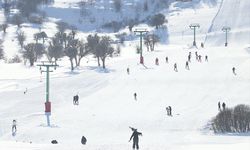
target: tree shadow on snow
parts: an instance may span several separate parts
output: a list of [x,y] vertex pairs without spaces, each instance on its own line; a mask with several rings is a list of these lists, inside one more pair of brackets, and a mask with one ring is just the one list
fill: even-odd
[[66,71],[68,72],[64,72],[64,74],[71,75],[77,75],[81,73],[77,71]]
[[250,132],[246,132],[248,133],[215,133],[215,135],[220,136],[250,136]]
[[114,69],[110,69],[106,68],[105,69],[101,67],[95,66],[87,66],[89,67],[85,67],[89,70],[93,70],[99,73],[108,73],[115,72],[115,70]]
[[49,126],[46,125],[48,124],[41,124],[37,127],[43,127],[56,128],[61,128],[57,125],[53,125],[53,124]]

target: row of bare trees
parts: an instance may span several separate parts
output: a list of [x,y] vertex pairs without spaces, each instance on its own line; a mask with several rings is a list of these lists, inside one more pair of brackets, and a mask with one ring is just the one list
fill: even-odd
[[91,35],[91,34],[87,36],[86,41],[76,38],[77,30],[75,27],[70,27],[70,32],[66,32],[67,28],[66,23],[58,23],[58,31],[50,40],[45,32],[39,32],[34,35],[34,42],[29,43],[25,44],[26,37],[23,31],[18,32],[17,37],[21,48],[21,52],[24,59],[29,61],[31,67],[36,61],[43,56],[47,56],[49,60],[53,59],[57,62],[59,58],[66,56],[70,59],[71,69],[73,71],[75,67],[80,66],[81,61],[83,57],[87,55],[92,54],[97,58],[97,62],[98,66],[103,66],[101,67],[106,68],[105,61],[107,57],[112,56],[115,50],[111,45],[112,39],[108,36],[98,36],[97,34]]

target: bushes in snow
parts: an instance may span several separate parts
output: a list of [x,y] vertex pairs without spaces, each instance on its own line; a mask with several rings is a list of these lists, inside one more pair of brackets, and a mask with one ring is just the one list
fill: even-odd
[[243,133],[244,132],[249,132],[250,130],[250,107],[247,105],[246,105],[240,104],[242,105],[237,105],[237,106],[231,109],[227,109],[218,113],[218,114],[212,121],[212,127],[215,133],[235,132]]
[[18,63],[22,62],[22,58],[21,60],[20,56],[16,55],[14,55],[13,58],[9,59],[7,63]]

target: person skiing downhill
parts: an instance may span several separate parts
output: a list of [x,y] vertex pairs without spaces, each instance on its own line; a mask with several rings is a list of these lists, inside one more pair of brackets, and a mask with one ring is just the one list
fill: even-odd
[[127,73],[129,76],[130,72],[129,67],[127,67]]
[[205,61],[208,62],[208,56],[206,54],[205,59]]
[[157,57],[155,60],[155,65],[159,65],[159,59]]
[[132,145],[133,149],[137,148],[135,149],[139,150],[139,136],[142,136],[142,133],[137,131],[137,129],[130,127],[130,128],[133,132],[129,140],[129,143],[133,138],[133,147]]
[[198,56],[199,56],[197,52],[198,51],[195,52],[196,58],[197,62],[198,60]]
[[189,62],[187,60],[186,63],[185,68],[188,70],[190,70],[189,66]]
[[74,96],[73,97],[73,104],[75,105],[79,105],[79,98],[78,94]]
[[178,72],[177,65],[177,63],[175,63],[174,66],[174,71],[177,72]]
[[137,93],[134,93],[134,99],[137,100]]
[[15,134],[17,130],[16,125],[17,125],[16,120],[13,120],[12,125],[12,134],[14,135]]
[[236,70],[234,66],[232,69],[233,74],[236,75]]
[[188,62],[191,62],[191,55],[189,53],[188,58]]
[[168,62],[168,57],[165,58],[166,62],[167,64]]

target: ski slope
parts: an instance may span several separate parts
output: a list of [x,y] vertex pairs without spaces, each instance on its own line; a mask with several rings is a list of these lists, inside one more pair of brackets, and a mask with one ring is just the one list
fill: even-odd
[[[85,149],[128,149],[132,145],[127,142],[131,132],[128,126],[133,126],[143,133],[140,144],[143,149],[180,149],[186,146],[195,149],[192,147],[208,145],[220,148],[227,145],[243,145],[241,149],[249,149],[250,136],[237,136],[215,135],[204,129],[210,119],[217,114],[217,102],[222,101],[226,102],[227,106],[231,107],[241,103],[249,104],[250,72],[248,69],[250,64],[249,54],[245,51],[241,49],[238,50],[221,48],[213,48],[198,50],[200,54],[209,56],[209,62],[198,63],[193,57],[190,67],[190,71],[184,69],[185,59],[190,50],[194,55],[195,49],[188,50],[184,47],[174,45],[169,47],[164,46],[157,48],[157,52],[145,53],[145,58],[147,69],[137,63],[138,56],[131,56],[131,58],[117,58],[108,62],[108,73],[91,66],[87,66],[79,70],[72,74],[66,71],[67,68],[60,68],[53,73],[51,81],[51,91],[52,113],[51,119],[52,127],[46,127],[46,122],[43,110],[45,83],[40,81],[39,76],[39,69],[33,73],[35,77],[28,80],[23,79],[1,80],[5,84],[15,81],[16,88],[0,92],[1,100],[1,115],[1,141],[14,141],[27,143],[32,142],[33,144],[27,144],[27,149],[36,147],[42,144],[42,149],[67,149],[70,147],[73,149],[81,149],[80,140],[82,135],[86,136],[88,141]],[[18,131],[16,136],[12,137],[10,130],[11,121],[14,118],[18,120]],[[75,107],[72,103],[72,96],[77,93],[80,95],[80,105]],[[173,117],[168,117],[164,108],[170,105],[173,107]],[[51,139],[56,139],[60,142],[59,146],[49,146]],[[178,63],[179,72],[173,72],[173,66],[174,61]],[[157,56],[161,62],[159,66],[154,66],[154,60]],[[231,71],[232,66],[237,67],[237,76],[233,75]],[[126,66],[130,66],[131,74],[127,75],[126,70]],[[138,95],[137,102],[132,98],[135,91]],[[167,65],[164,61],[165,56],[169,57],[170,62]],[[27,94],[22,94],[25,87],[29,88]]]
[[[52,104],[51,127],[47,127],[44,113],[45,91],[45,74],[41,75],[38,67],[25,67],[21,64],[0,64],[0,149],[9,150],[66,150],[70,149],[75,150],[85,149],[90,150],[125,150],[132,149],[132,143],[128,143],[129,138],[132,133],[128,126],[136,127],[143,135],[140,139],[140,149],[149,150],[184,150],[188,149],[192,150],[209,149],[219,150],[224,149],[233,149],[250,150],[250,134],[215,134],[206,128],[209,122],[218,112],[217,105],[218,101],[225,102],[229,108],[239,104],[250,104],[250,69],[250,51],[246,49],[244,45],[230,45],[226,48],[215,45],[205,46],[205,49],[189,48],[192,41],[192,32],[188,31],[182,35],[184,23],[200,22],[204,28],[200,30],[197,40],[201,42],[205,39],[206,33],[215,18],[213,28],[215,33],[216,14],[219,9],[218,6],[213,8],[205,7],[194,10],[186,9],[171,13],[169,17],[169,25],[170,45],[157,45],[154,52],[144,52],[145,66],[138,64],[139,56],[135,52],[136,43],[128,41],[122,49],[121,57],[107,59],[107,70],[96,67],[96,60],[91,57],[83,60],[82,67],[77,68],[74,72],[70,72],[69,61],[65,58],[58,62],[60,67],[51,73],[50,88],[51,93],[50,98]],[[17,120],[17,135],[12,137],[11,126],[13,118]],[[189,71],[185,69],[185,64],[189,52],[192,52],[192,60]],[[80,97],[80,106],[74,106],[72,100],[73,96],[78,93]],[[165,108],[172,105],[173,113],[172,117],[167,116]],[[195,61],[195,51],[202,55],[202,63]],[[80,141],[83,134],[87,139],[87,145],[81,145]],[[226,4],[230,2],[225,0],[219,13],[227,9]],[[173,71],[173,63],[178,64],[178,72]],[[60,144],[54,145],[49,143],[55,138]],[[156,66],[154,62],[158,56],[160,65]],[[232,72],[232,67],[236,67],[236,77]],[[130,67],[130,75],[126,73],[126,67]],[[242,28],[247,28],[247,22],[242,23]],[[137,95],[137,101],[132,97],[135,91]],[[169,63],[165,62],[165,56],[169,56]],[[208,62],[204,61],[204,55],[208,56]],[[235,43],[241,42],[239,37]],[[6,47],[13,45],[6,43]],[[23,93],[27,87],[27,94]],[[216,36],[215,41],[221,38]],[[35,31],[30,29],[32,33]]]
[[250,43],[250,15],[249,11],[250,5],[250,1],[248,0],[221,0],[221,7],[218,12],[214,19],[208,32],[209,32],[207,42],[211,45],[223,45],[225,42],[225,35],[226,34],[221,31],[222,27],[226,26],[231,28],[231,30],[229,34],[229,44],[238,45],[242,44],[245,45]]

